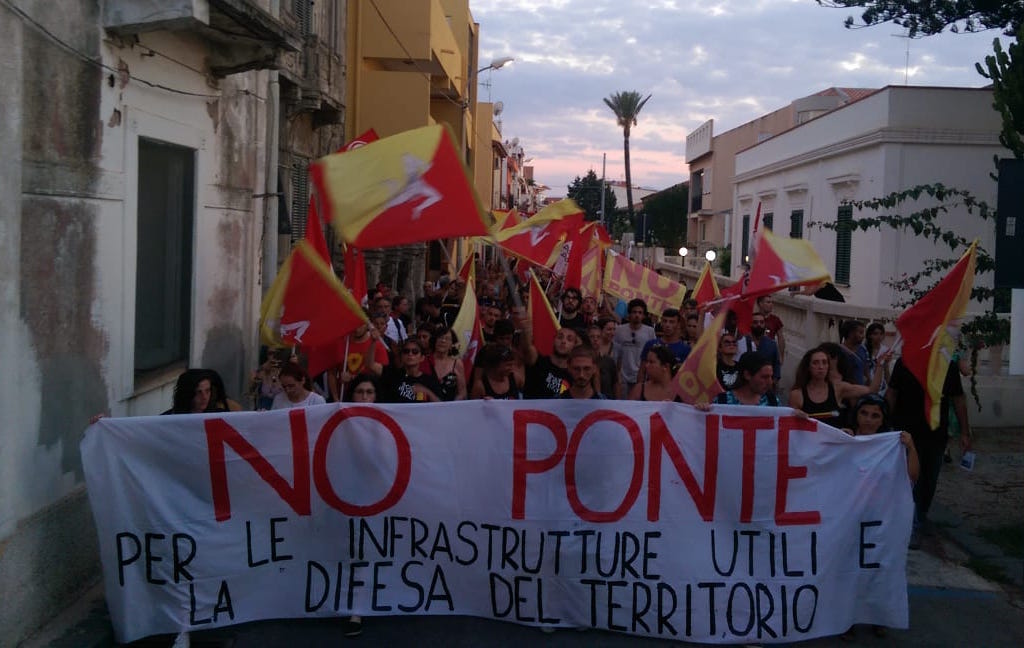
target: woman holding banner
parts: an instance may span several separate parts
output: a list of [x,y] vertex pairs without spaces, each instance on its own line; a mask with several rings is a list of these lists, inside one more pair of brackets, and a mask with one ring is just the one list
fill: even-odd
[[271,410],[286,409],[325,404],[325,399],[317,393],[310,391],[310,381],[304,369],[297,362],[287,362],[281,369],[279,375],[279,383],[283,391],[276,395],[271,406]]
[[779,401],[773,390],[773,373],[772,360],[754,351],[749,351],[742,354],[737,363],[739,374],[734,388],[719,394],[715,402],[719,404],[765,406],[779,406]]
[[[882,371],[875,372],[870,385],[866,386],[833,379],[830,371],[831,363],[829,353],[825,348],[818,347],[805,353],[797,369],[793,388],[790,393],[789,406],[805,411],[808,415],[834,427],[843,427],[846,422],[841,413],[843,409],[842,405],[845,401],[859,398],[878,391],[883,375]],[[892,354],[888,352],[879,358],[883,366],[887,364]]]

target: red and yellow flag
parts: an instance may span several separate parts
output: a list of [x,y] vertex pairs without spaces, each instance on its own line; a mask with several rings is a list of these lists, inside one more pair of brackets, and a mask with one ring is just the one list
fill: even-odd
[[724,391],[717,378],[717,359],[719,338],[729,309],[727,304],[719,312],[709,326],[705,329],[678,371],[674,380],[674,388],[677,395],[683,402],[692,405],[712,402],[717,395]]
[[545,207],[531,218],[509,228],[494,232],[494,239],[500,247],[511,254],[525,259],[537,265],[551,268],[557,259],[568,231],[581,228],[583,221],[583,211],[572,199],[564,199]]
[[832,279],[828,270],[810,242],[803,239],[795,239],[777,236],[772,231],[765,228],[758,235],[756,250],[750,272],[750,281],[742,293],[747,297],[755,299],[759,296],[772,293],[793,286],[809,286],[822,284]]
[[721,292],[714,277],[710,262],[706,262],[691,292],[691,298],[696,300],[699,306],[713,300],[717,299],[721,296]]
[[942,280],[897,319],[896,326],[903,339],[902,362],[925,389],[925,415],[933,429],[938,427],[940,423],[942,390],[955,345],[953,334],[958,332],[972,291],[975,274],[977,241],[976,240]]
[[435,239],[488,234],[489,218],[480,206],[449,133],[443,125],[433,125],[408,131],[370,143],[347,152],[329,155],[314,162],[310,170],[324,208],[343,240],[360,248],[388,247]]
[[533,343],[539,353],[548,356],[552,355],[554,340],[560,326],[557,318],[534,273],[531,277],[530,295],[528,308],[532,329]]
[[345,152],[353,150],[380,139],[374,128],[371,128],[360,135],[340,148],[338,152]]
[[276,278],[264,299],[261,309],[260,328],[262,341],[270,347],[299,346],[310,348],[333,342],[343,337],[367,321],[363,310],[307,240],[298,242],[280,269]]
[[686,286],[630,260],[624,256],[609,250],[604,275],[603,290],[625,302],[635,298],[642,298],[646,303],[649,311],[659,315],[669,308],[679,308],[686,295]]
[[464,297],[457,316],[451,328],[457,339],[460,346],[460,355],[467,378],[471,374],[476,356],[483,343],[483,335],[482,324],[480,319],[477,298],[472,283],[467,282]]

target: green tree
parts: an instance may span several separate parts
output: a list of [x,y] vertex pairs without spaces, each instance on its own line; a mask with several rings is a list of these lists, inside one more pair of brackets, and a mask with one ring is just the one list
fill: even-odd
[[616,117],[617,124],[623,129],[624,145],[624,162],[627,199],[626,206],[630,221],[634,219],[632,190],[629,141],[631,127],[637,124],[637,116],[651,96],[641,98],[641,93],[634,91],[624,91],[615,93],[603,100],[608,107],[612,110]]
[[645,198],[643,202],[645,212],[647,217],[648,235],[651,245],[661,246],[669,250],[676,250],[686,242],[688,187],[687,183],[680,183]]
[[1011,43],[1005,52],[1002,47],[999,39],[994,39],[993,46],[994,54],[985,57],[985,68],[975,63],[978,73],[992,81],[993,91],[994,107],[1000,114],[1002,119],[1001,144],[1011,151],[1018,160],[1024,158],[1024,142],[1021,137],[1024,132],[1024,48],[1021,44],[1024,28],[1017,31],[1016,42]]
[[1024,22],[1024,3],[1019,0],[1008,1],[1002,0],[816,0],[819,5],[830,8],[864,8],[861,17],[862,24],[858,25],[853,16],[846,17],[845,24],[849,27],[871,26],[891,22],[907,29],[910,37],[926,36],[940,33],[948,27],[953,32],[976,32],[991,29],[1001,29],[1005,35],[1013,36]]
[[[601,209],[601,179],[597,177],[594,170],[589,170],[584,177],[577,176],[567,188],[567,197],[571,198],[584,210],[586,221],[602,220]],[[616,198],[610,187],[605,185],[605,211],[610,214],[616,209]]]

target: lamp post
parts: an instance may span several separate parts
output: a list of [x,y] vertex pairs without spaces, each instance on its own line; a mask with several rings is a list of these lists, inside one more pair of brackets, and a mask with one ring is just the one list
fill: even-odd
[[[488,65],[477,70],[477,78],[479,74],[485,71],[497,70],[514,61],[514,57],[501,57],[494,59]],[[483,85],[486,85],[488,89],[488,102],[491,102],[490,86],[491,87],[490,79],[488,77],[488,81]]]
[[684,246],[679,248],[678,252],[680,257],[680,263],[681,267],[685,267],[685,262],[687,254],[688,256],[689,251],[687,247]]
[[710,249],[705,252],[705,258],[709,263],[713,263],[717,257],[717,253],[714,249]]

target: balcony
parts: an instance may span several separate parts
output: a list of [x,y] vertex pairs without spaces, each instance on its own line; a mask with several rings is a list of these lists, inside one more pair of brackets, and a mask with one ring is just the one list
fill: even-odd
[[374,11],[365,13],[365,44],[363,48],[363,62],[371,69],[398,72],[417,72],[430,74],[431,98],[447,98],[457,101],[467,98],[467,64],[439,1],[407,2],[403,0],[377,0],[377,5],[388,24],[383,23]]
[[277,69],[281,52],[299,51],[303,45],[299,38],[287,32],[279,21],[249,0],[107,0],[103,5],[103,26],[109,33],[119,36],[132,36],[153,31],[185,32],[195,34],[210,45],[210,71],[216,78],[256,69]]

